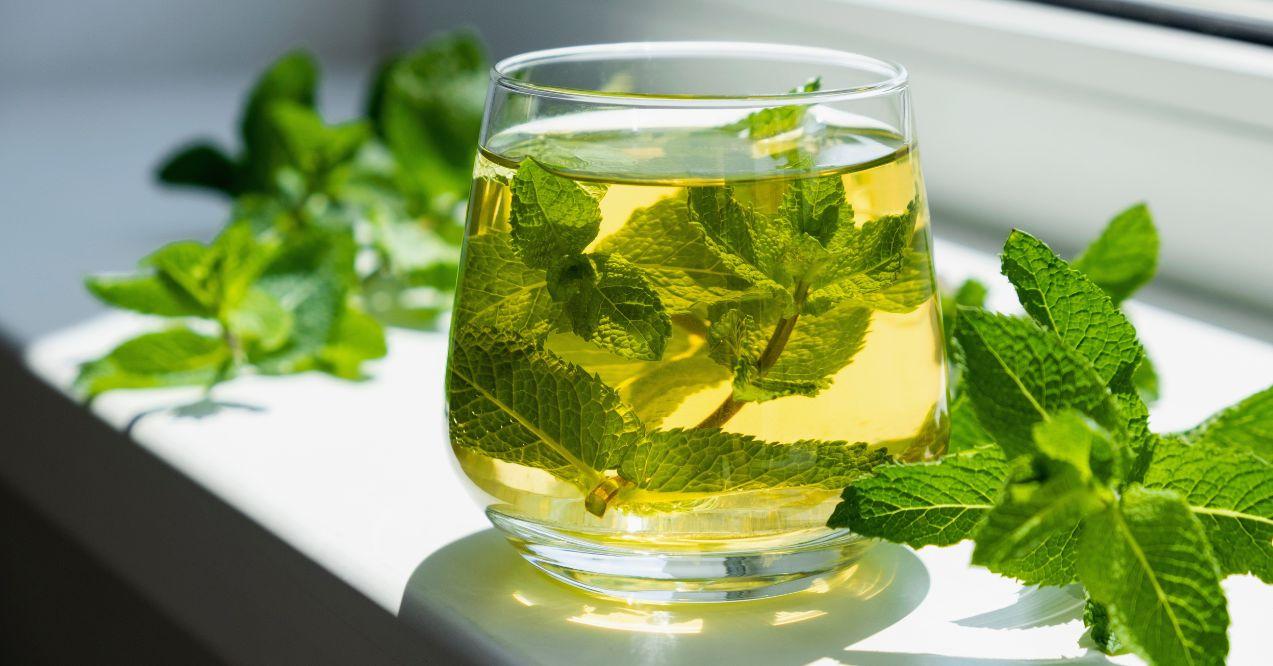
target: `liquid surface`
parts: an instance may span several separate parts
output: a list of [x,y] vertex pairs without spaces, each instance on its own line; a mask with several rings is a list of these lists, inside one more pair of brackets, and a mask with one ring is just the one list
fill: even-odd
[[874,128],[829,128],[806,118],[793,130],[759,140],[736,128],[540,133],[525,130],[490,140],[478,159],[452,331],[447,391],[451,441],[460,465],[482,500],[499,512],[601,544],[695,550],[763,548],[808,539],[820,533],[842,489],[887,457],[913,460],[937,455],[945,448],[945,364],[932,274],[927,210],[915,151],[895,136]]

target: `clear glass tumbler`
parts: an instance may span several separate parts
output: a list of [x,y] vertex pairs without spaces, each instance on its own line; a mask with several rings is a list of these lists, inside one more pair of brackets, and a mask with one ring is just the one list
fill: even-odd
[[842,490],[880,464],[938,456],[946,443],[946,370],[932,268],[929,221],[913,132],[904,68],[872,58],[826,49],[759,44],[690,42],[599,45],[535,52],[503,60],[493,70],[472,191],[451,333],[447,379],[449,435],[456,459],[491,520],[534,565],[558,579],[597,592],[648,601],[739,600],[793,591],[854,561],[870,542],[824,526]]

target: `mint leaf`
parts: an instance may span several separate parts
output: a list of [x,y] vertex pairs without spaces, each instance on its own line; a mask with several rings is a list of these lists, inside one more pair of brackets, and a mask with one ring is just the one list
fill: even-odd
[[180,148],[165,160],[158,172],[159,181],[169,185],[188,186],[209,189],[230,196],[235,196],[241,192],[240,184],[239,165],[219,148],[208,143],[197,143]]
[[274,105],[281,102],[288,102],[309,108],[314,108],[318,78],[317,65],[308,53],[292,52],[275,61],[260,77],[252,89],[240,123],[240,130],[244,147],[242,162],[247,185],[254,191],[269,191],[273,189],[275,171],[289,163],[286,146],[282,146],[270,113]]
[[206,246],[195,241],[180,241],[166,245],[141,260],[141,265],[155,268],[160,276],[180,286],[190,298],[207,308],[215,307],[215,296],[209,289],[207,283],[214,268],[214,258]]
[[[912,312],[932,298],[935,279],[933,272],[930,254],[924,241],[921,249],[910,249],[905,252],[903,265],[897,277],[889,284],[876,291],[859,291],[855,300],[876,310],[892,313],[903,314]],[[922,239],[923,235],[917,234],[917,240]]]
[[598,252],[620,255],[643,271],[670,315],[685,314],[712,303],[740,298],[753,287],[753,282],[739,273],[736,264],[711,247],[702,228],[690,222],[687,203],[679,198],[669,198],[633,212],[624,226],[604,239],[598,246]]
[[1146,402],[1151,404],[1159,399],[1161,395],[1159,378],[1154,364],[1148,356],[1144,356],[1133,374],[1132,383],[1140,397]]
[[714,243],[725,251],[756,267],[760,267],[756,246],[759,243],[779,243],[786,239],[755,237],[757,212],[734,199],[732,188],[728,186],[687,188],[687,201],[689,218],[700,226]]
[[113,306],[147,314],[174,317],[208,317],[211,313],[202,304],[195,300],[183,289],[169,278],[161,274],[116,276],[93,276],[86,279],[85,284],[89,291],[100,300]]
[[1117,428],[1117,417],[1104,383],[1088,362],[1053,333],[1040,328],[1028,320],[971,309],[961,309],[955,336],[964,354],[966,365],[964,385],[980,423],[1010,457],[1031,453],[1035,448],[1032,432],[1033,425],[1064,409],[1073,408],[1090,416],[1104,427]]
[[335,168],[349,160],[370,136],[370,127],[360,120],[329,127],[311,107],[288,102],[277,102],[269,110],[269,117],[286,160],[286,165],[294,168],[311,180],[312,186],[321,189],[326,185],[323,181]]
[[543,469],[588,490],[601,481],[601,471],[616,467],[627,448],[638,444],[644,437],[643,427],[614,391],[590,373],[537,346],[534,342],[510,333],[467,327],[455,335],[448,363],[448,415],[453,445],[474,449],[501,460]]
[[408,196],[424,201],[436,198],[457,202],[467,193],[482,116],[488,78],[488,63],[480,42],[470,32],[460,31],[434,38],[422,47],[388,62],[377,76],[368,99],[368,114],[376,130],[405,172],[401,187]]
[[747,362],[736,367],[734,394],[736,399],[744,401],[763,401],[789,395],[815,396],[830,385],[836,373],[848,365],[864,346],[872,311],[853,303],[843,303],[822,314],[802,316],[792,327],[785,344],[773,362],[766,366],[763,362],[768,345],[760,347],[753,336]]
[[977,532],[972,562],[996,572],[1019,578],[1029,585],[1064,585],[1075,581],[1074,560],[1080,524],[1083,518],[1101,509],[1106,501],[1091,481],[1089,462],[1093,441],[1097,436],[1077,413],[1068,411],[1035,425],[1034,432],[1039,450],[1053,461],[1042,470],[1042,477],[1009,482],[998,504],[990,511],[983,526]]
[[[803,121],[808,107],[804,105],[787,105],[762,109],[750,114],[738,125],[731,125],[729,129],[745,129],[751,139],[756,140],[770,138],[793,130],[799,127]],[[791,89],[788,93],[815,92],[821,89],[821,78],[817,77],[809,80],[801,86]]]
[[784,195],[780,205],[779,214],[794,223],[798,230],[816,239],[825,246],[842,225],[852,225],[853,210],[847,200],[842,178],[838,175],[797,179],[792,181]]
[[1239,403],[1217,413],[1201,425],[1188,433],[1187,437],[1192,441],[1208,440],[1231,446],[1244,448],[1255,453],[1265,461],[1273,461],[1273,385],[1248,397]]
[[962,393],[951,403],[949,417],[951,425],[947,452],[954,453],[970,450],[994,444],[994,439],[980,426],[970,400],[966,393]]
[[562,304],[573,331],[582,338],[594,342],[617,355],[646,360],[660,360],[671,330],[671,322],[658,297],[640,270],[618,255],[593,254],[575,256],[560,263],[548,274],[548,290],[554,299]]
[[363,312],[347,307],[341,314],[325,344],[317,353],[322,369],[335,376],[347,379],[363,379],[362,362],[383,357],[388,353],[383,329],[377,321]]
[[260,288],[253,288],[248,291],[242,300],[233,306],[226,315],[226,325],[231,335],[242,342],[264,351],[268,351],[276,349],[286,342],[291,333],[293,321],[292,314],[281,305],[278,300]]
[[1102,380],[1116,391],[1125,392],[1132,390],[1132,374],[1144,354],[1133,327],[1119,309],[1099,287],[1080,272],[1070,267],[1037,238],[1015,229],[1005,243],[1002,258],[1002,272],[1015,287],[1022,306],[1042,326],[1057,333],[1064,342],[1088,359]]
[[918,203],[912,200],[904,214],[887,216],[864,222],[859,229],[851,225],[841,225],[827,245],[831,258],[829,264],[821,270],[811,289],[810,302],[824,301],[865,300],[868,295],[881,291],[897,282],[907,265],[918,212]]
[[549,336],[544,346],[568,362],[587,368],[609,386],[615,389],[624,403],[629,405],[646,426],[652,428],[674,413],[688,396],[730,378],[728,372],[708,357],[701,337],[690,334],[680,326],[675,326],[660,361],[649,361],[619,356],[597,345],[586,342],[574,334],[556,333]]
[[1267,583],[1273,583],[1273,468],[1248,451],[1233,448],[1223,441],[1209,439],[1192,445],[1181,442],[1165,443],[1157,448],[1144,482],[1147,487],[1177,491],[1183,497],[1205,531],[1222,574],[1254,574]]
[[559,308],[552,300],[548,292],[545,271],[527,267],[516,254],[509,235],[504,232],[492,231],[469,237],[466,242],[464,276],[455,300],[455,317],[457,325],[483,327],[520,333],[537,340],[547,334]]
[[993,446],[947,455],[942,461],[878,467],[871,478],[863,479],[845,489],[840,503],[827,523],[829,527],[850,529],[865,536],[878,537],[918,547],[929,545],[949,545],[971,537],[995,504],[1008,473],[1008,467],[1001,452]]
[[640,489],[665,493],[723,493],[796,487],[840,488],[869,473],[872,469],[888,460],[888,454],[881,449],[869,450],[865,444],[803,440],[787,443],[770,443],[749,436],[712,429],[677,429],[650,433],[645,444],[629,449],[619,466],[619,474]]
[[1156,271],[1159,251],[1159,238],[1148,208],[1143,204],[1136,204],[1121,213],[1111,220],[1098,238],[1078,257],[1072,263],[1073,268],[1082,272],[1103,289],[1116,304],[1120,303],[1153,278]]
[[192,385],[208,385],[216,382],[222,370],[232,359],[230,349],[221,339],[197,333],[187,328],[181,327],[159,332],[140,335],[119,345],[102,358],[83,364],[75,383],[77,389],[91,397],[110,390]]
[[1124,654],[1126,650],[1112,631],[1107,609],[1102,605],[1089,598],[1085,602],[1083,617],[1084,624],[1089,628],[1089,634],[1092,641],[1100,651],[1108,655]]
[[1136,652],[1156,664],[1223,664],[1229,647],[1226,634],[1229,618],[1214,559],[1202,527],[1181,496],[1173,492],[1130,487],[1117,503],[1085,521],[1076,565],[1079,577],[1093,599],[1106,607],[1114,634]]
[[601,220],[601,214],[597,200],[573,180],[550,173],[531,158],[522,163],[512,181],[512,198],[510,220],[514,244],[526,265],[532,268],[550,268],[563,258],[580,253],[596,238]]

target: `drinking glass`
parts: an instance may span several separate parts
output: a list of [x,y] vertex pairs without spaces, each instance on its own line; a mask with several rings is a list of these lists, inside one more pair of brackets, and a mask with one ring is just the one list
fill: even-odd
[[541,51],[509,58],[494,66],[475,169],[448,356],[447,403],[450,442],[459,466],[492,522],[531,563],[557,579],[599,593],[649,601],[713,601],[759,597],[799,590],[853,562],[871,542],[826,524],[843,490],[881,464],[930,458],[944,451],[948,431],[944,347],[932,269],[929,222],[903,68],[874,58],[827,49],[764,44],[688,42],[597,45]]

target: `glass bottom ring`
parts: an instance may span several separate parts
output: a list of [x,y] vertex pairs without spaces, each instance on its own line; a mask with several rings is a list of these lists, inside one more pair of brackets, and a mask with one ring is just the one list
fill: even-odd
[[593,543],[557,531],[549,527],[488,509],[487,516],[528,562],[555,579],[596,594],[642,602],[661,603],[738,601],[764,598],[801,591],[856,562],[875,542],[844,530],[831,531],[802,542],[769,549],[687,553],[661,553]]

